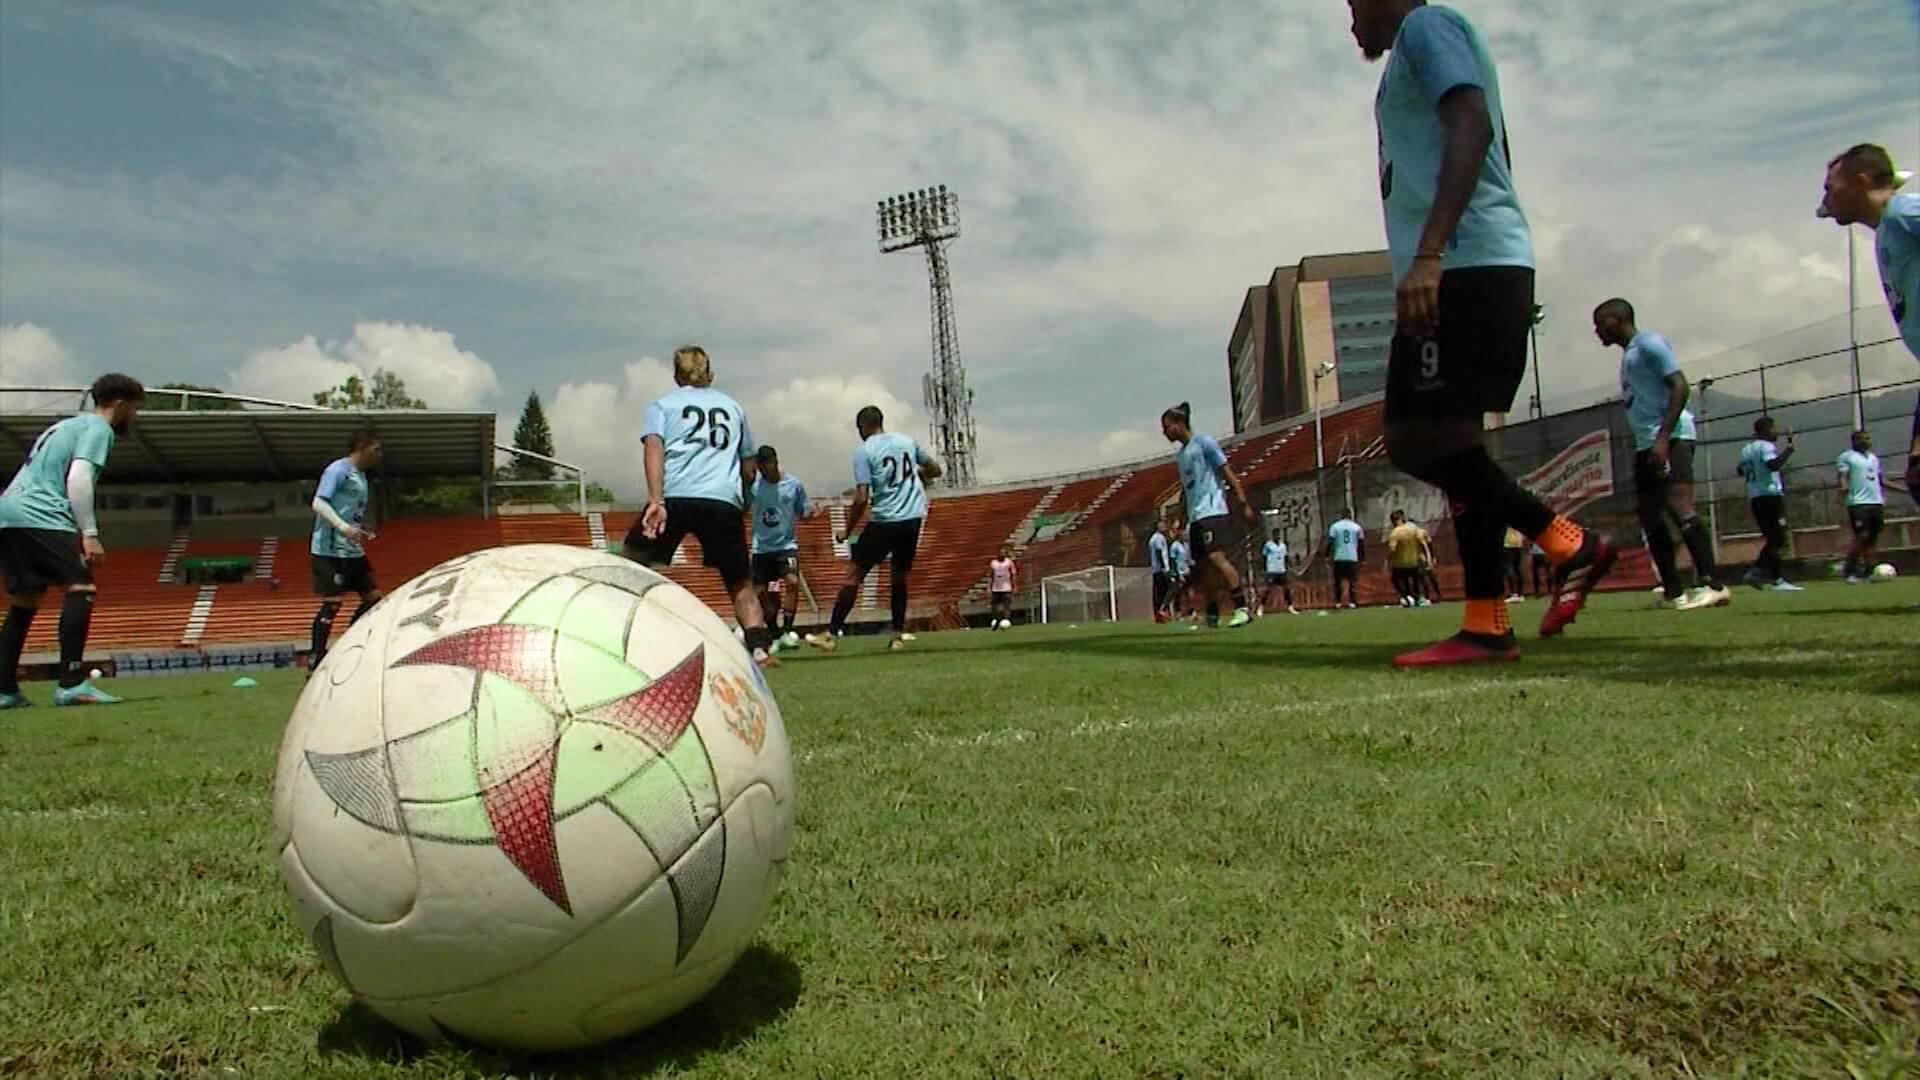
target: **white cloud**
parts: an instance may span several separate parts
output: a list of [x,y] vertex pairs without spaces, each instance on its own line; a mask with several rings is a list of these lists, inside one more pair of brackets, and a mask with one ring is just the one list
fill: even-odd
[[[622,381],[617,384],[602,381],[564,382],[542,400],[559,459],[584,467],[590,481],[606,486],[625,499],[637,499],[646,492],[640,430],[648,404],[673,387],[671,369],[661,360],[649,357],[624,364]],[[502,428],[501,442],[511,441],[512,424]]]
[[310,335],[282,347],[253,351],[227,378],[237,393],[301,402],[356,375],[365,380],[382,368],[402,377],[411,395],[435,408],[468,409],[479,407],[500,392],[499,378],[490,364],[471,352],[459,348],[450,332],[423,326],[383,322],[356,323],[352,337],[343,342],[320,342]]
[[84,381],[79,369],[63,346],[49,330],[28,322],[0,326],[0,385],[71,385]]

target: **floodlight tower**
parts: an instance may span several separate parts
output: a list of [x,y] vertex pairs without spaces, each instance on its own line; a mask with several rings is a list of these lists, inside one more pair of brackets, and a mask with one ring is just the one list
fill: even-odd
[[930,283],[932,371],[923,376],[923,396],[930,415],[930,434],[950,485],[970,488],[975,480],[976,432],[971,414],[972,394],[968,389],[959,350],[949,270],[944,246],[960,235],[957,197],[944,184],[883,199],[877,205],[879,250],[884,254],[918,247],[925,250]]

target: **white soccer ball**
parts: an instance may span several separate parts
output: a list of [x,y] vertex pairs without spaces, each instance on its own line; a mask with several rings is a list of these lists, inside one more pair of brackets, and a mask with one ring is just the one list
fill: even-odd
[[1000,629],[1005,630],[1010,630],[1013,626],[1011,620],[1007,619],[1003,619],[999,624]]
[[789,631],[781,639],[784,645],[790,648],[798,648],[802,643],[802,638],[797,632]]
[[99,679],[103,677],[104,673],[102,669],[96,667],[90,670],[89,675],[89,679]]
[[1873,568],[1872,573],[1874,578],[1883,580],[1892,579],[1897,576],[1897,569],[1890,563],[1880,563]]
[[308,681],[282,737],[273,797],[275,847],[297,920],[327,966],[357,997],[396,1026],[433,1040],[451,1037],[518,1049],[570,1049],[621,1036],[672,1014],[710,989],[745,950],[770,904],[791,846],[795,807],[790,752],[779,710],[759,671],[712,610],[666,578],[614,555],[558,545],[521,545],[451,559],[399,588],[345,634]]

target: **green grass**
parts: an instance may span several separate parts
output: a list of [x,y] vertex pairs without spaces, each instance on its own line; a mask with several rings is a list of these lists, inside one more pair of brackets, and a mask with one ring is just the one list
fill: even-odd
[[1905,581],[1869,590],[1824,586],[1795,597],[1740,592],[1731,610],[1684,614],[1644,610],[1644,595],[1604,597],[1563,642],[1528,643],[1523,663],[1501,669],[1394,674],[1385,658],[1451,630],[1455,608],[1272,618],[1231,634],[1142,626],[931,635],[899,657],[860,640],[833,658],[803,657],[772,674],[796,753],[800,828],[789,876],[754,949],[708,999],[655,1031],[586,1055],[522,1059],[405,1043],[349,1004],[292,925],[268,845],[268,793],[279,727],[300,685],[286,673],[239,692],[220,679],[121,681],[134,703],[109,711],[32,710],[0,717],[0,1075],[328,1077],[595,1076],[1829,1076],[1889,1076],[1920,1068],[1920,620],[1920,589]]

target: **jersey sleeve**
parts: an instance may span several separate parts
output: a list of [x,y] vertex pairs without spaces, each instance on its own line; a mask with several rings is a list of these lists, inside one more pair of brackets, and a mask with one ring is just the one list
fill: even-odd
[[660,401],[656,400],[648,405],[643,423],[642,438],[655,437],[665,440],[668,419],[666,409]]
[[1200,441],[1203,460],[1209,469],[1217,469],[1226,464],[1227,459],[1217,440],[1209,435],[1202,434],[1197,437]]
[[1641,345],[1641,351],[1650,373],[1662,380],[1680,371],[1680,367],[1669,342],[1664,338],[1650,335]]
[[794,502],[794,511],[797,516],[804,516],[812,511],[809,495],[803,484],[796,479],[793,496]]
[[84,425],[77,441],[74,453],[74,459],[88,461],[97,468],[104,467],[113,444],[114,435],[111,427],[103,422]]
[[871,485],[872,481],[871,465],[863,447],[855,450],[852,457],[852,464],[853,480],[856,485]]
[[314,497],[331,501],[337,493],[345,472],[339,461],[335,461],[324,470],[319,480]]
[[1393,47],[1406,61],[1428,103],[1436,108],[1449,92],[1460,87],[1484,88],[1485,77],[1465,25],[1451,13],[1429,7],[1416,10],[1407,16]]

